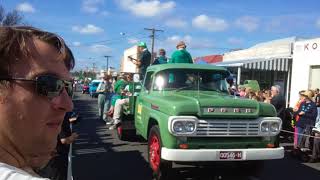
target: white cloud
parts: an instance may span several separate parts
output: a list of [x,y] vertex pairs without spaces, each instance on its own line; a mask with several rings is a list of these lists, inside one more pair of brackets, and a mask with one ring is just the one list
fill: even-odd
[[16,10],[21,12],[28,13],[34,13],[35,11],[34,7],[29,3],[25,2],[25,3],[18,4],[16,8]]
[[316,27],[320,29],[320,18],[318,18],[318,20],[316,22]]
[[82,3],[82,7],[81,7],[84,12],[89,13],[97,13],[99,10],[99,6],[101,6],[104,2],[104,0],[83,0]]
[[259,19],[255,17],[249,16],[244,16],[239,18],[235,21],[235,25],[238,26],[238,27],[243,29],[248,32],[251,32],[255,30],[259,27]]
[[214,47],[213,43],[206,39],[204,39],[194,38],[189,35],[182,36],[176,35],[174,35],[169,37],[162,43],[166,45],[169,44],[170,44],[171,47],[175,47],[178,42],[180,41],[184,41],[186,44],[188,48],[193,49],[207,49],[212,48]]
[[105,31],[101,28],[91,24],[87,24],[86,26],[74,26],[72,27],[72,31],[77,32],[81,34],[97,34],[102,32]]
[[93,53],[100,54],[110,53],[112,50],[111,48],[105,45],[99,44],[94,44],[96,45],[91,45],[88,50]]
[[234,45],[238,45],[243,43],[243,39],[239,38],[231,37],[227,39],[227,42],[230,44]]
[[150,1],[142,0],[118,0],[119,3],[122,8],[132,13],[137,16],[148,17],[152,17],[160,15],[167,13],[171,11],[175,8],[176,5],[174,1],[162,2],[161,2],[158,0],[148,0]]
[[136,38],[128,38],[128,43],[131,44],[136,44],[140,41]]
[[111,15],[110,14],[110,12],[106,11],[102,11],[100,14],[100,15],[105,16]]
[[82,45],[80,44],[82,43],[75,41],[77,42],[72,42],[72,45],[77,47]]
[[229,25],[228,24],[224,19],[213,17],[209,17],[206,15],[203,14],[198,16],[192,19],[192,25],[197,28],[209,31],[215,32],[219,31],[223,31],[228,28]]
[[181,19],[176,18],[176,19],[174,18],[172,18],[168,20],[165,22],[165,26],[166,25],[170,27],[177,28],[185,28],[187,26],[187,22]]

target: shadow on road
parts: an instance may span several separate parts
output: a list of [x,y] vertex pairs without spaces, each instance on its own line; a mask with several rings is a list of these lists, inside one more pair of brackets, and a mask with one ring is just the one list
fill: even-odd
[[[109,141],[113,138],[110,134],[107,134],[107,128],[104,123],[104,122],[97,119],[96,99],[87,98],[85,99],[78,99],[79,97],[75,96],[74,105],[75,103],[75,111],[80,114],[80,122],[76,124],[73,128],[75,132],[79,133],[79,138],[73,143],[73,177],[77,180],[84,180],[109,179],[126,180],[130,178],[142,180],[151,180],[151,171],[147,163],[144,158],[138,150],[131,150],[118,152],[112,149],[121,146],[128,145],[126,142],[115,144]],[[131,140],[137,140],[136,138]]]

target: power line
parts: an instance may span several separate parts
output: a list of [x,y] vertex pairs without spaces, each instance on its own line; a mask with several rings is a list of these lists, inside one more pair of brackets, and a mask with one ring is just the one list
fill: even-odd
[[[122,37],[117,37],[119,38],[108,39],[97,41],[95,41],[83,43],[82,44],[77,46],[75,45],[69,45],[69,47],[83,47],[92,45],[100,43],[107,44],[118,42],[125,40],[127,40],[126,38]],[[135,38],[137,38],[137,37],[134,36],[138,36],[138,38],[145,38],[148,37],[143,33],[133,33],[135,34],[131,34],[129,35]]]
[[152,64],[154,60],[154,47],[155,33],[158,32],[164,32],[164,30],[157,29],[153,28],[143,28],[146,30],[151,31],[151,36],[150,36],[152,40],[152,44],[151,57],[151,61],[150,63]]

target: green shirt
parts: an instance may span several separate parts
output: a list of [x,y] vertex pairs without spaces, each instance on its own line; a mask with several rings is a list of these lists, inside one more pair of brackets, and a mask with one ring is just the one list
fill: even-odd
[[184,49],[180,50],[178,50],[173,53],[171,58],[168,63],[191,63],[192,65],[193,61],[191,55]]
[[125,80],[121,79],[117,81],[114,86],[114,92],[119,95],[121,95],[121,89],[122,91],[125,87],[127,83]]

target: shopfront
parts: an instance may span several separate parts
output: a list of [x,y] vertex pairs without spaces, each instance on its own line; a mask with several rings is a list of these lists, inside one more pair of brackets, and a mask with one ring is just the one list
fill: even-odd
[[313,90],[316,88],[320,88],[320,38],[315,38],[317,39],[312,39],[303,41],[299,41],[294,44],[293,56],[292,73],[291,94],[290,102],[290,106],[293,107],[297,101],[299,97],[298,92],[301,90],[305,90],[309,89]]

